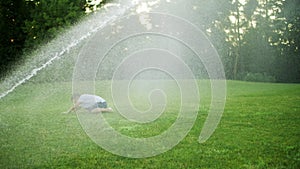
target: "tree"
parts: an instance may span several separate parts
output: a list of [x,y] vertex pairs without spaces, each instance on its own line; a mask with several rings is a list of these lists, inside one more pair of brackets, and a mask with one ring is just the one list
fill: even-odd
[[279,82],[300,82],[300,44],[300,11],[299,9],[300,1],[296,0],[291,0],[287,1],[284,1],[282,5],[282,11],[279,15],[279,17],[284,18],[284,22],[281,25],[281,29],[279,38],[278,49],[278,53],[281,54],[277,56],[277,61],[276,66],[277,74],[276,74]]
[[[256,3],[253,1],[249,1],[245,7],[245,11],[250,10],[247,12],[245,12],[248,19],[249,25],[246,32],[244,36],[244,40],[245,42],[242,48],[242,54],[245,61],[244,64],[245,66],[244,75],[251,73],[261,74],[267,77],[266,78],[270,77],[274,77],[274,65],[276,53],[276,46],[273,45],[272,39],[276,39],[275,37],[277,36],[276,29],[274,26],[276,10],[278,7],[276,4],[277,1],[270,1],[266,0],[264,1],[260,1]],[[250,7],[247,6],[249,3]]]
[[106,3],[110,2],[111,1],[113,0],[86,0],[86,5],[85,3],[86,11],[87,13],[92,12],[94,12],[100,9],[100,7]]
[[214,22],[219,24],[213,26],[220,30],[212,29],[214,30],[213,34],[219,31],[222,31],[226,34],[222,42],[224,45],[226,47],[221,49],[226,51],[220,53],[226,54],[223,57],[223,61],[226,61],[225,66],[227,78],[238,79],[239,74],[244,71],[243,59],[241,53],[241,48],[244,43],[243,37],[248,27],[247,23],[248,23],[247,19],[244,12],[244,4],[237,0],[231,0],[227,2],[231,5],[225,9],[227,9],[223,16]]
[[20,29],[24,26],[23,19],[24,21],[27,15],[28,17],[28,12],[26,9],[26,5],[24,1],[22,0],[7,0],[5,1],[1,1],[0,4],[0,33],[1,31],[0,38],[1,43],[0,50],[0,76],[4,74],[6,70],[8,70],[9,69],[11,64],[15,62],[18,58],[24,45],[25,40],[26,36],[26,33],[22,32],[22,29]]
[[248,73],[260,73],[266,75],[273,76],[274,74],[273,72],[274,68],[275,56],[276,52],[267,39],[263,37],[265,32],[258,30],[258,28],[252,28],[244,35],[245,43],[241,48],[241,54],[244,59],[244,76]]
[[[300,56],[299,52],[300,12],[298,8],[300,1],[294,0],[289,1],[277,0],[247,0],[243,1],[239,0],[230,0],[231,8],[226,7],[228,12],[223,13],[220,17],[213,21],[210,28],[208,28],[210,37],[211,39],[215,39],[213,44],[219,44],[215,46],[220,46],[218,49],[223,61],[227,78],[238,79],[244,79],[248,73],[261,74],[269,79],[274,77],[281,82],[299,82],[300,76]],[[218,42],[215,35],[219,36]]]
[[52,1],[44,0],[6,0],[4,1],[0,1],[0,32],[1,30],[0,38],[1,42],[0,51],[0,77],[6,74],[6,72],[13,68],[13,64],[17,61],[22,59],[24,50],[30,50],[39,43],[51,40],[56,34],[60,30],[64,27],[74,24],[81,16],[85,15],[85,10],[86,0],[50,0]]
[[50,1],[46,0],[35,0],[30,2],[32,7],[29,12],[31,16],[25,20],[25,25],[22,30],[28,35],[25,44],[27,48],[32,47],[37,44],[40,44],[41,42],[51,40],[56,34],[59,31],[63,28],[71,25],[76,23],[77,19],[83,16],[85,11],[85,0],[54,0]]

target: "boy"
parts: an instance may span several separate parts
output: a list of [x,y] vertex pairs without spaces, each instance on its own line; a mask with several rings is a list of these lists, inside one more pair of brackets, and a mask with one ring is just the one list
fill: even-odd
[[96,113],[106,112],[110,112],[114,111],[110,107],[108,108],[105,100],[99,96],[87,94],[78,95],[80,94],[75,94],[73,95],[72,95],[71,99],[74,105],[66,112],[64,112],[65,114],[70,113],[70,112],[75,110],[80,107],[85,109],[89,111],[89,112]]

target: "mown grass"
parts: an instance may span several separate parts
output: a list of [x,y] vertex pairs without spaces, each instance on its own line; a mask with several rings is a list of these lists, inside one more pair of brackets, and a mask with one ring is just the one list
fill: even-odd
[[[60,114],[71,106],[70,98],[71,88],[71,83],[64,83],[40,84],[28,83],[18,88],[11,94],[0,100],[0,142],[1,146],[0,159],[0,168],[300,168],[300,84],[294,84],[253,83],[234,81],[227,81],[227,101],[223,116],[217,129],[210,139],[203,144],[198,144],[198,138],[209,108],[209,83],[205,81],[199,81],[200,92],[202,99],[198,117],[191,131],[179,144],[169,151],[154,157],[139,159],[133,159],[114,155],[106,151],[93,142],[85,133],[78,121],[76,114]],[[124,121],[119,122],[121,118],[117,113],[105,114],[105,116],[116,130],[128,135],[146,137],[158,134],[170,126],[174,121],[176,109],[170,105],[166,110],[166,115],[146,127],[140,126],[130,128],[131,123]],[[114,106],[107,90],[103,86],[96,91],[107,99],[111,106]]]

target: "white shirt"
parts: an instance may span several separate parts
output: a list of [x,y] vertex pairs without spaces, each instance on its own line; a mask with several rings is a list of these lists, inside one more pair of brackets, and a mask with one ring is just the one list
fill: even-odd
[[80,107],[88,109],[89,108],[93,107],[95,104],[100,103],[107,102],[104,99],[99,96],[87,94],[84,94],[80,96],[77,102],[79,103]]

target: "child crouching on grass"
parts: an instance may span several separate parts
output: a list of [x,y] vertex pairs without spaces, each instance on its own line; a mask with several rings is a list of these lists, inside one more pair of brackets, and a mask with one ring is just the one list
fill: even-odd
[[108,107],[106,102],[102,97],[95,95],[85,94],[79,95],[81,94],[76,94],[72,95],[71,99],[74,105],[66,112],[63,113],[67,114],[73,111],[74,111],[78,108],[83,108],[89,111],[89,112],[96,113],[107,112],[111,112],[113,111],[112,108]]

